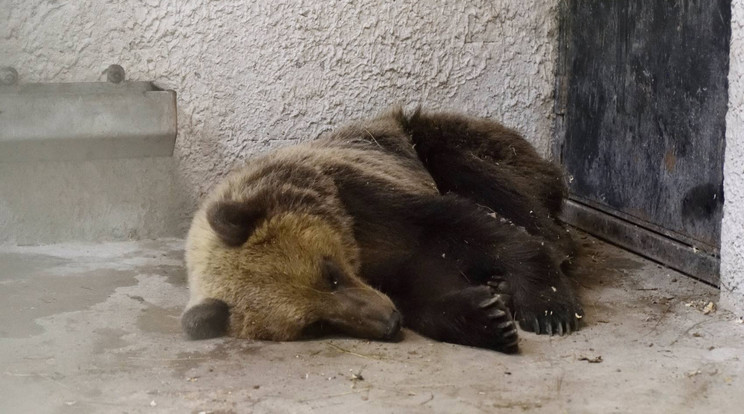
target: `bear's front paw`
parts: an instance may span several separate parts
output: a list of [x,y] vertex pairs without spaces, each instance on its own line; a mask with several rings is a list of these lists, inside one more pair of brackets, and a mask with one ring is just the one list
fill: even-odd
[[467,288],[462,292],[463,297],[467,298],[468,309],[462,309],[462,322],[470,326],[464,327],[465,335],[470,337],[470,344],[489,348],[507,353],[514,353],[518,351],[518,336],[515,322],[507,305],[509,301],[508,296],[496,293],[491,289],[485,286]]
[[568,334],[579,329],[584,313],[582,308],[572,293],[559,294],[552,286],[549,291],[537,292],[533,295],[515,298],[515,317],[523,330],[539,334],[560,335]]
[[516,353],[518,349],[518,336],[516,324],[507,305],[508,299],[507,295],[495,293],[493,288],[486,286],[471,286],[466,288],[455,290],[439,298],[431,298],[423,307],[421,303],[404,302],[403,314],[406,326],[431,338],[447,342],[490,349],[506,353]]
[[489,318],[489,322],[484,329],[490,331],[494,335],[496,339],[493,343],[498,344],[493,348],[506,353],[514,353],[518,351],[518,335],[516,325],[509,310],[506,305],[506,301],[500,295],[496,295],[491,299],[483,302],[479,305],[486,313],[487,318]]

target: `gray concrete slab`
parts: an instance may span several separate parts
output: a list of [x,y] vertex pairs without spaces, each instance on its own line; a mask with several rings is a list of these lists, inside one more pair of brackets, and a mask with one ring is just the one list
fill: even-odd
[[0,162],[54,161],[154,157],[170,157],[173,153],[177,130],[176,119],[176,92],[159,90],[151,82],[124,82],[117,84],[106,82],[81,82],[77,83],[34,83],[6,86],[0,85]]
[[381,343],[342,338],[289,343],[272,343],[224,338],[206,341],[186,341],[180,333],[178,317],[187,298],[180,240],[17,247],[0,247],[0,413],[19,413],[300,412],[348,413],[431,412],[453,413],[510,412],[584,413],[641,412],[739,412],[744,403],[744,326],[736,315],[720,311],[705,313],[704,307],[718,298],[717,290],[633,255],[589,238],[581,239],[587,254],[579,265],[577,282],[585,302],[585,328],[568,337],[543,337],[521,333],[521,354],[513,356],[432,341],[408,331],[400,343]]
[[194,208],[177,170],[178,161],[174,158],[158,157],[126,159],[13,163],[0,162],[0,245],[34,245],[83,241],[124,241],[172,237],[185,234]]

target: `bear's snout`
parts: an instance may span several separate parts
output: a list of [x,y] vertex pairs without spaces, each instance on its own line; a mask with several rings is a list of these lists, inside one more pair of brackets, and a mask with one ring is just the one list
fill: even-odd
[[329,307],[331,311],[323,319],[344,333],[351,336],[376,340],[392,340],[400,331],[402,318],[392,301],[385,295],[368,286],[362,287],[343,288],[334,292],[332,302]]

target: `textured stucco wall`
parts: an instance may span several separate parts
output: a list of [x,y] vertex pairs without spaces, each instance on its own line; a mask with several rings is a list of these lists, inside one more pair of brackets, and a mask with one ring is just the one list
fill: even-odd
[[192,203],[236,161],[268,148],[314,137],[337,124],[374,113],[394,103],[463,110],[476,115],[492,116],[521,131],[545,155],[551,138],[553,77],[557,31],[555,12],[557,1],[455,0],[417,2],[393,2],[385,0],[258,0],[254,1],[136,0],[4,0],[0,12],[0,65],[15,66],[22,82],[77,81],[103,80],[102,71],[110,63],[122,64],[131,80],[153,80],[160,86],[178,91],[179,129],[176,151],[178,177]]
[[722,305],[737,312],[740,316],[744,316],[744,2],[734,0],[732,4],[732,30],[730,56],[729,89],[729,106],[727,116],[726,145],[724,169],[724,191],[725,197],[721,244],[721,299]]

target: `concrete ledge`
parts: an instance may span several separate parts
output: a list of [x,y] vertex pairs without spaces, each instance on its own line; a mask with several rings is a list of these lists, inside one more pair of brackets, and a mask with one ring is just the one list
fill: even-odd
[[176,135],[176,95],[174,91],[157,90],[150,82],[127,82],[120,84],[97,82],[94,83],[34,84],[0,87],[0,162],[20,162],[34,160],[84,160],[165,156],[172,156]]

